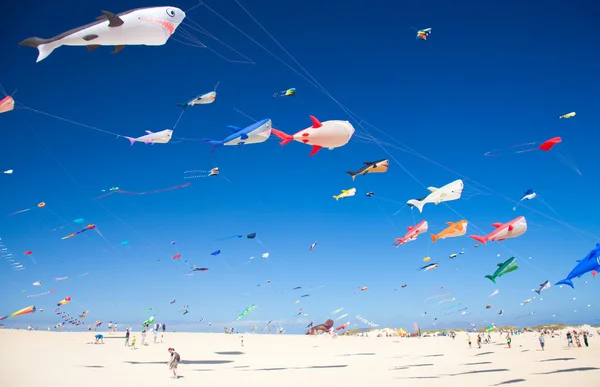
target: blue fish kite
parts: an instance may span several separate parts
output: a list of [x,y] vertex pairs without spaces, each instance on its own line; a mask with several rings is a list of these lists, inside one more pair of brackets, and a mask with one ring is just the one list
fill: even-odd
[[235,126],[228,126],[234,133],[221,141],[217,141],[208,139],[201,139],[212,147],[212,154],[218,147],[225,146],[241,146],[245,144],[252,144],[265,142],[271,134],[272,124],[270,119],[264,119],[242,129]]
[[589,252],[587,256],[582,259],[577,261],[578,263],[573,269],[567,276],[566,278],[556,283],[555,285],[566,284],[574,289],[574,286],[571,280],[574,278],[579,278],[584,274],[588,272],[596,270],[596,271],[600,270],[600,243],[598,243],[594,249]]
[[212,251],[211,255],[216,256],[220,254],[221,252],[221,250],[217,250],[213,252]]

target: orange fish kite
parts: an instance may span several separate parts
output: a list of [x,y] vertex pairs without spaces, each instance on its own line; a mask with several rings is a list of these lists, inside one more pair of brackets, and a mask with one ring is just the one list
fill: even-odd
[[439,239],[443,239],[453,237],[463,236],[466,235],[468,222],[465,220],[461,220],[455,223],[451,222],[447,222],[448,227],[442,231],[438,235],[431,234],[432,242],[436,242]]

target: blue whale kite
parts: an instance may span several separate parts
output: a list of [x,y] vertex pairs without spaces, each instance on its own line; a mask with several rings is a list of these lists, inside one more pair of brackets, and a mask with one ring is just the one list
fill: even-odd
[[566,284],[574,289],[574,286],[571,280],[574,278],[579,278],[584,274],[588,272],[596,270],[596,271],[600,270],[600,243],[597,243],[595,248],[589,252],[587,256],[582,259],[577,261],[578,263],[573,269],[567,276],[566,278],[556,283],[555,285]]
[[242,129],[235,126],[228,126],[234,133],[221,141],[216,141],[208,139],[201,139],[212,147],[212,153],[219,147],[224,146],[240,146],[247,144],[261,143],[266,141],[271,134],[272,124],[270,119],[264,119]]

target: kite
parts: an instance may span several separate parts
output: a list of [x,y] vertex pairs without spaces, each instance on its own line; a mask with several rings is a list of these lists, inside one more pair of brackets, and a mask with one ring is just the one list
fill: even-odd
[[309,249],[309,252],[313,252],[313,251],[316,246],[318,242],[316,241],[312,243]]
[[356,190],[355,188],[351,188],[347,190],[342,190],[342,192],[338,195],[332,197],[336,199],[337,202],[340,198],[345,198],[353,196],[355,196],[356,192]]
[[214,176],[218,176],[219,174],[219,169],[220,168],[216,167],[208,171],[202,170],[197,170],[185,171],[184,174],[187,173],[207,173],[207,175],[203,175],[185,176],[184,179],[200,178],[204,178]]
[[515,258],[513,257],[510,258],[504,262],[497,264],[498,268],[494,273],[493,275],[486,275],[485,278],[487,278],[491,280],[495,285],[496,281],[496,278],[504,275],[518,269],[518,266]]
[[269,258],[269,253],[267,252],[268,253],[263,253],[261,257],[264,258]]
[[455,223],[451,222],[447,222],[448,227],[441,232],[436,235],[431,234],[432,242],[436,242],[438,239],[442,239],[461,236],[465,235],[467,231],[468,222],[465,220],[461,220]]
[[68,279],[68,275],[67,277],[59,277],[55,278],[55,281],[62,281]]
[[14,171],[11,169],[7,170],[6,170],[2,173],[7,174],[12,174]]
[[[109,191],[118,191],[119,189],[119,187],[113,187],[109,188]],[[102,189],[101,192],[106,192],[106,190],[104,189]]]
[[491,304],[487,304],[486,307],[486,309],[489,309],[493,306]]
[[306,335],[315,335],[328,332],[333,326],[334,322],[333,320],[329,319],[328,319],[325,323],[317,325],[309,329],[306,333]]
[[438,303],[439,306],[441,303],[449,302],[452,302],[456,300],[456,298],[453,298],[449,299],[442,300],[439,302]]
[[540,288],[536,290],[533,290],[539,295],[540,295],[542,291],[549,289],[551,287],[551,283],[547,280],[538,286],[540,286]]
[[507,223],[494,223],[491,225],[497,229],[486,236],[482,237],[482,236],[471,235],[470,237],[481,243],[485,244],[489,241],[502,241],[506,239],[513,238],[523,235],[527,230],[527,224],[525,216],[520,216]]
[[198,268],[198,267],[194,265],[191,269],[191,271],[199,271],[204,272],[210,270],[207,268]]
[[347,121],[336,120],[324,121],[322,124],[315,116],[310,116],[313,126],[300,131],[293,135],[289,135],[279,130],[273,129],[272,133],[282,140],[281,145],[285,145],[294,140],[308,145],[312,145],[312,149],[309,156],[315,155],[320,149],[324,147],[331,150],[335,148],[344,146],[349,142],[355,131],[354,127]]
[[[31,208],[27,209],[26,209],[18,211],[8,215],[8,216],[12,216],[21,213],[26,212],[31,210]],[[38,209],[39,208],[43,208],[47,205],[46,204],[45,202],[41,202],[37,204]]]
[[418,31],[416,37],[416,39],[425,41],[430,34],[431,32],[431,28],[425,28],[427,29],[419,30]]
[[245,310],[241,312],[235,320],[236,321],[240,320],[241,319],[245,316],[250,312],[256,308],[256,306],[254,305],[250,305],[250,306],[245,309]]
[[19,45],[37,48],[39,53],[36,63],[48,57],[57,48],[64,46],[86,46],[91,51],[101,46],[114,46],[113,54],[119,52],[127,45],[135,45],[158,46],[165,44],[185,17],[185,13],[177,7],[149,7],[131,10],[116,14],[106,11],[102,11],[102,15],[96,18],[94,22],[68,31],[49,39],[45,39],[37,37],[31,37],[20,42]]
[[169,303],[171,304],[171,305],[177,302],[176,301],[175,299]]
[[448,258],[453,259],[457,257],[457,254],[452,254],[448,256],[450,257]]
[[498,294],[499,292],[499,290],[497,289],[493,291],[489,296],[490,298]]
[[77,219],[73,220],[73,223],[78,224],[82,224],[84,221],[84,219],[82,218]]
[[303,294],[305,295],[301,295],[301,298],[309,297],[311,295],[309,294]]
[[59,307],[63,305],[65,305],[71,302],[71,298],[72,297],[68,296],[66,298],[57,303],[57,307],[58,305]]
[[36,281],[35,283],[34,281],[32,285],[35,286],[40,286],[43,284],[39,281]]
[[368,290],[368,287],[364,286],[366,287],[361,287],[360,289],[361,291],[365,291]]
[[340,316],[336,319],[336,321],[341,319],[347,316],[348,316],[347,312],[346,314],[344,314]]
[[148,130],[144,131],[148,134],[135,138],[126,136],[122,136],[129,140],[132,147],[135,142],[141,142],[147,144],[166,144],[171,140],[172,136],[173,130],[169,129],[166,129],[159,132],[152,132]]
[[14,109],[14,100],[11,96],[7,96],[1,100],[0,101],[0,113],[3,113],[11,111]]
[[437,268],[440,261],[436,261],[436,262],[426,265],[417,269],[418,270],[425,271],[429,271]]
[[584,274],[591,271],[596,271],[600,270],[600,243],[598,243],[595,248],[588,253],[583,259],[578,261],[579,262],[567,276],[566,278],[556,283],[555,285],[566,284],[574,289],[574,286],[571,280],[574,278],[579,278]]
[[121,245],[125,246],[129,244],[129,241],[124,241],[120,242]]
[[295,88],[291,88],[280,92],[277,92],[273,94],[273,97],[286,97],[295,96],[296,94],[296,90]]
[[351,323],[347,322],[335,328],[335,330],[343,330],[347,328],[350,324]]
[[524,153],[539,150],[549,152],[553,147],[562,142],[561,137],[555,137],[540,143],[534,143],[536,142],[515,145],[506,148],[502,148],[491,151],[485,153],[484,156],[500,156],[505,154],[514,153]]
[[210,255],[215,256],[219,255],[221,252],[221,250],[215,250],[217,251],[213,251]]
[[449,292],[447,292],[445,293],[432,296],[429,297],[424,300],[424,302],[428,301],[428,300],[441,297],[446,296],[452,294]]
[[181,258],[181,254],[176,254],[171,258],[175,259],[179,259]]
[[369,173],[382,173],[387,172],[389,165],[389,160],[385,159],[373,162],[368,161],[363,163],[366,165],[355,172],[351,171],[345,172],[350,175],[354,181],[355,177],[359,175],[365,175]]
[[429,257],[424,257],[422,260],[425,262],[429,262],[431,258]]
[[520,205],[523,200],[530,200],[536,197],[537,194],[531,189],[527,189],[529,190],[525,191],[523,196],[520,200],[520,202],[516,205],[518,206],[513,207],[513,211],[516,211],[517,207]]
[[397,247],[408,242],[416,240],[418,236],[428,231],[428,222],[424,220],[414,226],[408,226],[408,232],[404,236],[400,238],[396,238],[394,245]]
[[55,290],[50,290],[42,293],[29,295],[28,294],[27,298],[38,297],[44,296],[55,292]]
[[334,310],[336,311],[331,312],[331,314],[336,314],[342,311],[344,309],[343,307],[341,308]]
[[251,233],[246,236],[249,239],[253,239],[255,238],[257,234],[255,233]]
[[193,106],[201,104],[212,104],[215,100],[217,95],[216,91],[216,87],[215,86],[215,90],[196,97],[186,103],[179,103],[175,105],[178,106],[185,110],[188,106]]
[[444,202],[456,200],[460,198],[464,187],[463,181],[459,179],[448,184],[440,188],[430,187],[427,188],[431,193],[425,197],[420,199],[412,199],[407,201],[408,207],[417,207],[422,214],[424,204],[431,203],[437,204]]
[[[188,187],[192,184],[191,183],[187,183],[185,184],[179,185],[167,188],[156,190],[150,191],[136,192],[120,190],[121,189],[112,190],[108,193],[104,195],[95,198],[98,199],[103,198],[111,195],[115,193],[121,194],[134,195],[139,195],[154,194],[173,190]],[[171,244],[176,244],[172,242]]]
[[32,305],[17,311],[5,316],[0,316],[0,320],[3,320],[23,315],[31,313],[33,313],[36,311],[36,307]]
[[576,116],[576,112],[571,112],[566,114],[565,114],[558,117],[560,119],[568,119]]
[[263,119],[243,129],[235,126],[228,126],[234,133],[221,141],[217,141],[208,139],[201,139],[212,147],[211,153],[214,153],[217,148],[224,146],[241,146],[247,144],[263,143],[270,137],[272,126],[271,119]]
[[87,311],[83,311],[82,314],[79,315],[80,318],[86,318],[86,317],[89,312]]
[[87,227],[80,231],[73,233],[62,238],[62,240],[68,239],[73,237],[86,231],[97,228],[95,224],[91,224],[87,226]]

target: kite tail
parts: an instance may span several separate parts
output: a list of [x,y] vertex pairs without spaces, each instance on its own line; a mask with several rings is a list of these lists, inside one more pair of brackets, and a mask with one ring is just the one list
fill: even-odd
[[26,39],[19,43],[20,46],[27,46],[37,48],[39,53],[36,63],[39,62],[47,57],[52,53],[54,49],[60,47],[60,45],[52,44],[50,43],[50,39],[45,39],[37,37],[31,37]]
[[131,137],[123,136],[130,141],[130,145],[133,146],[136,141],[137,140]]
[[494,284],[496,284],[495,279],[496,278],[490,275],[486,275],[485,278],[487,278],[491,280]]
[[436,235],[432,234],[431,235],[432,242],[436,242],[438,238],[437,239]]
[[539,296],[541,294],[541,290],[534,290]]
[[287,134],[283,132],[273,128],[271,131],[277,137],[283,141],[279,144],[282,145],[282,146],[287,144],[293,140],[294,139],[293,136]]
[[339,196],[334,196],[332,197],[336,199],[337,202],[339,200]]
[[210,145],[211,147],[211,153],[214,153],[217,148],[222,146],[225,144],[221,141],[216,141],[208,139],[202,139],[202,141]]
[[351,176],[353,181],[355,180],[356,174],[352,171],[347,171],[345,172]]
[[559,285],[564,284],[569,286],[573,288],[574,290],[574,286],[571,280],[569,279],[565,279],[560,281],[559,281],[554,285]]
[[473,235],[470,236],[470,237],[475,240],[485,245],[486,244],[486,240],[485,237]]
[[420,212],[421,213],[422,213],[423,207],[425,204],[425,202],[417,200],[411,199],[412,200],[408,200],[407,203],[410,207],[417,207]]

